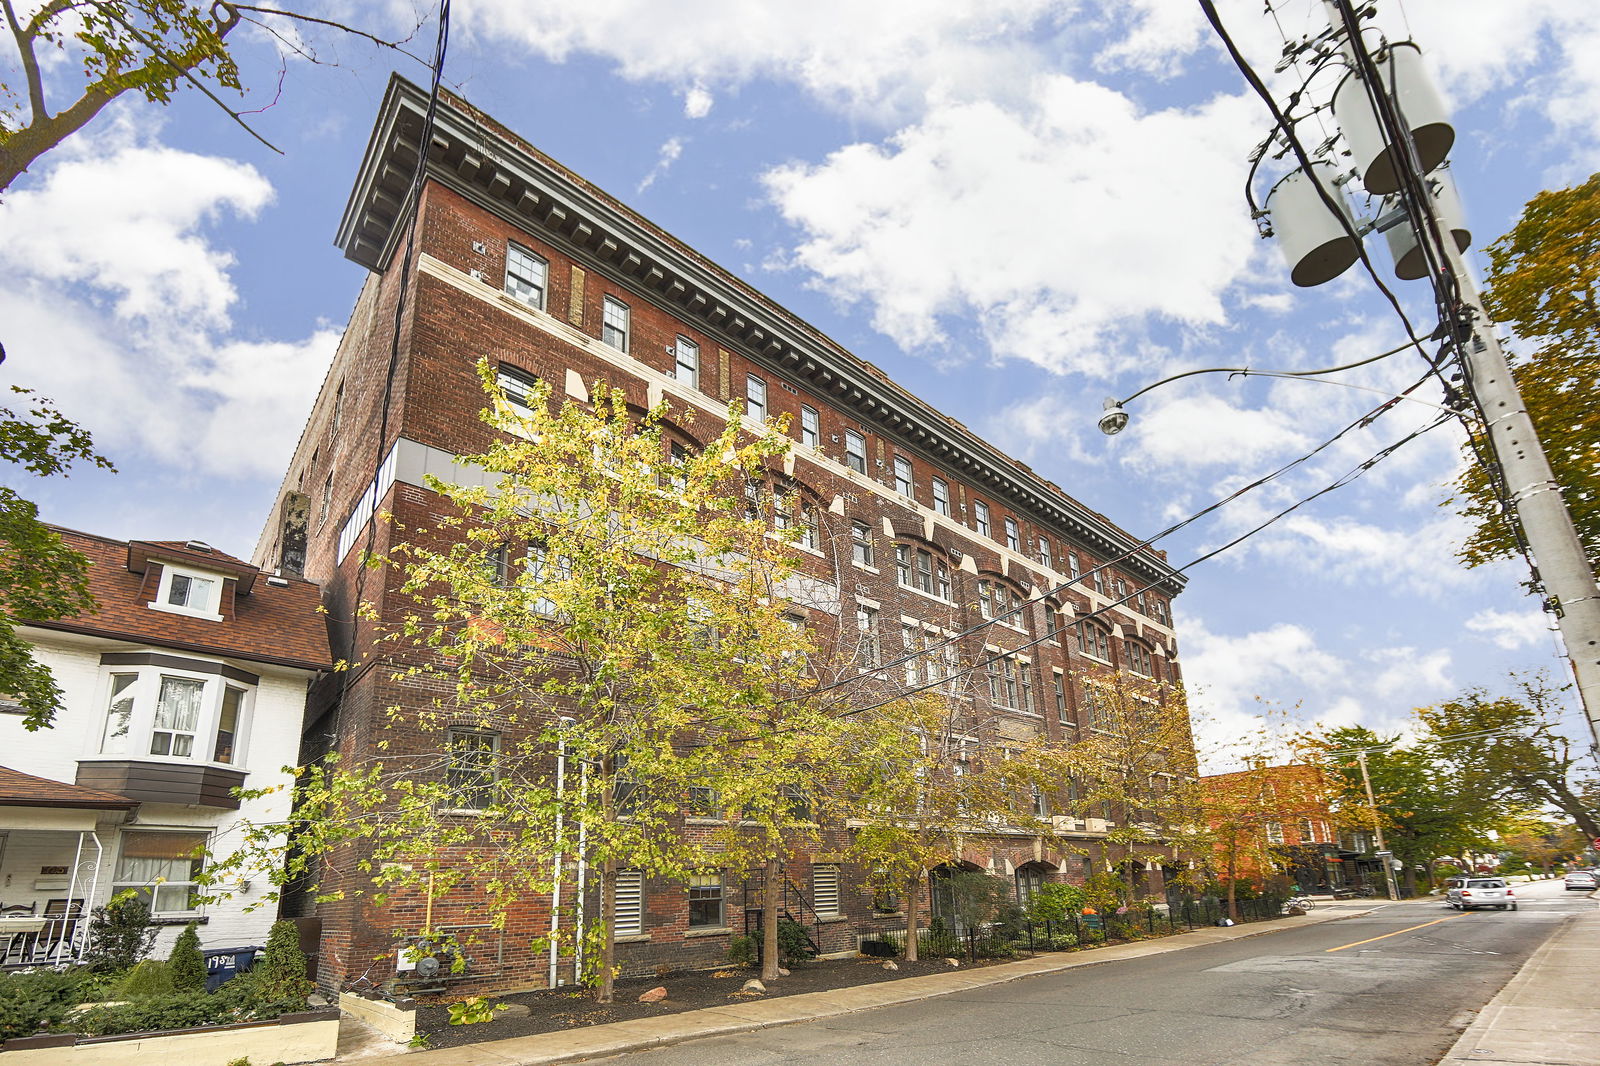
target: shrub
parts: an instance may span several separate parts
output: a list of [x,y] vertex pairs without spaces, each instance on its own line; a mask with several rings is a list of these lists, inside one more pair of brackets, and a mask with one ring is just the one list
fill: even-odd
[[727,955],[729,962],[735,965],[746,966],[753,965],[759,956],[759,942],[755,937],[747,936],[735,936],[730,939]]
[[73,1017],[72,1030],[94,1036],[188,1028],[241,1020],[249,1015],[222,998],[204,993],[184,992],[148,997],[127,1003],[91,1007]]
[[144,959],[152,947],[158,929],[150,925],[149,906],[141,899],[129,897],[114,900],[103,907],[97,907],[91,913],[88,935],[94,960],[91,965],[95,970],[103,972],[128,970]]
[[117,999],[137,999],[170,995],[175,991],[172,973],[167,964],[156,960],[144,960],[137,964],[119,984],[114,993]]
[[206,974],[205,962],[200,950],[196,923],[191,922],[184,929],[177,939],[167,961],[173,991],[201,991],[205,990]]
[[[801,961],[814,958],[816,954],[811,945],[805,927],[789,919],[781,919],[778,924],[778,942],[780,959],[792,961]],[[762,931],[758,929],[753,936],[748,938],[753,944],[752,962],[759,960],[763,941]],[[732,949],[730,945],[730,960]]]
[[1078,946],[1078,937],[1071,933],[1059,933],[1051,936],[1045,946],[1050,950],[1058,951],[1069,950]]
[[249,972],[227,982],[217,993],[230,992],[225,999],[242,1004],[260,1016],[268,1017],[287,1012],[302,1010],[314,987],[306,975],[307,960],[299,945],[299,933],[293,921],[281,920],[273,924],[264,952]]
[[1033,894],[1029,902],[1028,917],[1035,922],[1066,923],[1074,916],[1080,914],[1088,899],[1088,893],[1080,886],[1061,883],[1047,883],[1039,887]]
[[67,1016],[70,1008],[77,1001],[82,981],[73,971],[37,970],[25,973],[0,973],[0,1040],[26,1036],[58,1026]]

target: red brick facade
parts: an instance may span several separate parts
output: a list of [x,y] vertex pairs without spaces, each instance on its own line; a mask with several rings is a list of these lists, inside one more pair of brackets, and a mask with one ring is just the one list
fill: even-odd
[[[989,624],[960,649],[968,662],[990,649],[1016,650],[1059,628],[1060,635],[1022,651],[1032,703],[998,715],[1014,737],[1043,733],[1069,742],[1084,728],[1079,682],[1091,673],[1128,667],[1180,684],[1169,602],[1183,584],[1164,558],[920,401],[816,331],[458,100],[442,103],[419,221],[384,434],[380,438],[403,234],[395,232],[396,196],[413,164],[420,94],[396,78],[388,94],[339,238],[348,256],[373,270],[314,409],[257,552],[258,563],[281,565],[304,529],[304,574],[324,586],[338,653],[358,665],[314,697],[307,756],[334,747],[352,757],[371,755],[382,736],[393,753],[440,743],[438,736],[394,729],[383,708],[422,699],[365,658],[369,623],[351,621],[358,588],[383,617],[393,607],[394,574],[359,573],[354,561],[369,535],[380,554],[388,546],[389,526],[349,520],[383,459],[390,456],[377,505],[409,528],[428,528],[441,502],[407,468],[486,450],[492,432],[477,418],[485,400],[474,366],[483,358],[551,382],[556,395],[584,399],[587,384],[602,379],[645,408],[664,397],[700,409],[690,446],[719,424],[728,399],[745,397],[747,374],[765,381],[768,416],[787,416],[793,437],[792,477],[821,518],[817,549],[802,557],[808,575],[837,592],[837,614],[814,622],[850,628],[858,606],[876,612],[878,640],[890,657],[900,653],[903,624],[953,634],[980,623],[983,589],[1000,588],[1024,602],[1115,559],[1110,568],[1026,609],[1024,626]],[[397,930],[422,924],[421,904],[398,899],[379,913],[361,902],[324,905],[323,977],[331,985],[390,972]],[[645,933],[618,948],[625,973],[718,962],[732,934],[689,929],[684,885],[649,880],[644,884]],[[544,983],[547,962],[527,945],[550,928],[548,900],[529,900],[474,952],[473,987],[525,987]],[[1050,876],[1080,880],[1092,861],[1037,837],[973,838],[961,862],[1008,877],[1026,863],[1045,864]],[[894,927],[894,917],[877,918],[860,870],[843,870],[839,920],[821,924],[824,950],[851,951],[864,924]],[[542,311],[504,292],[508,244],[515,243],[548,264]],[[895,546],[928,553],[950,577],[948,596],[900,584]],[[487,921],[481,893],[462,892],[435,905],[434,921],[473,926]],[[625,303],[630,313],[627,353],[602,341],[605,298]],[[746,873],[725,872],[724,926],[743,932]],[[1069,815],[1058,828],[1103,863],[1096,823]],[[699,375],[693,386],[672,376],[679,337],[698,345]],[[1073,618],[1101,608],[1105,636],[1080,649]],[[853,562],[856,522],[868,529],[871,564]],[[851,469],[847,433],[865,442],[864,470]],[[896,491],[897,457],[911,463],[912,492]],[[817,414],[815,443],[803,441],[802,405]],[[842,829],[826,832],[820,859],[843,847]],[[809,893],[810,867],[799,862],[786,875]],[[975,528],[987,507],[989,535]]]

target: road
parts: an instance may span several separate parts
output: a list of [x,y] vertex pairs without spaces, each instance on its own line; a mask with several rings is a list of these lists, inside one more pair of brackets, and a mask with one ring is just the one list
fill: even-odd
[[1595,907],[1586,894],[1564,893],[1560,880],[1517,886],[1520,910],[1458,913],[1433,900],[1381,905],[1364,916],[1139,959],[1087,967],[858,1014],[693,1042],[601,1060],[633,1066],[931,1066],[944,1063],[1003,1064],[1007,1066],[1196,1066],[1433,1066],[1471,1019],[1568,915]]

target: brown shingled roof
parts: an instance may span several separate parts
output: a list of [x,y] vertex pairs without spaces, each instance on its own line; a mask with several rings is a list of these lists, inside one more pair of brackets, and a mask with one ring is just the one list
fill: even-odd
[[[206,552],[191,548],[185,542],[123,541],[53,526],[69,546],[85,554],[90,560],[89,585],[98,610],[78,617],[26,623],[34,627],[100,636],[252,661],[319,670],[333,665],[318,585],[295,578],[254,580],[258,572],[247,563],[217,551]],[[224,592],[220,621],[151,609],[163,558],[220,574],[232,586]]]
[[139,806],[139,801],[111,792],[88,788],[28,774],[0,765],[0,806],[18,806],[52,808],[127,810]]

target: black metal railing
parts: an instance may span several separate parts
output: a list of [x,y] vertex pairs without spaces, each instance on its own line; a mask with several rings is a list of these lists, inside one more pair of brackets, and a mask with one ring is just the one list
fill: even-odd
[[[1072,914],[1059,921],[1034,921],[1023,918],[996,920],[957,930],[936,917],[918,932],[919,958],[1003,959],[1030,956],[1041,952],[1073,950],[1183,932],[1222,924],[1228,916],[1227,901],[1214,896],[1180,899],[1165,906],[1121,908],[1105,913]],[[858,925],[855,930],[860,952],[865,955],[888,958],[905,957],[907,932],[903,929],[884,929],[880,923]],[[1239,923],[1276,919],[1283,916],[1284,899],[1278,896],[1236,901]]]

